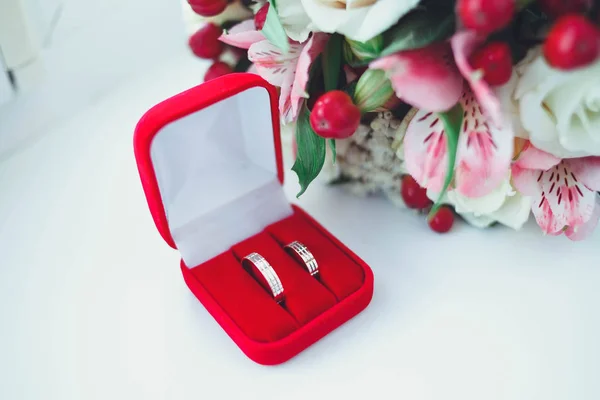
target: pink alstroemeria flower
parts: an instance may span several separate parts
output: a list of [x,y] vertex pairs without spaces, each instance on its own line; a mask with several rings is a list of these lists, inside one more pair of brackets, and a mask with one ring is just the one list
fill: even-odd
[[306,88],[309,78],[310,66],[323,50],[330,35],[322,33],[314,33],[305,43],[290,42],[289,51],[285,54],[277,47],[265,39],[263,35],[255,30],[253,21],[245,21],[231,28],[229,33],[223,35],[220,40],[233,46],[248,49],[248,59],[252,62],[256,73],[273,85],[280,87],[279,110],[284,123],[292,122],[297,118],[303,99],[309,98]]
[[470,66],[468,59],[477,46],[486,40],[471,31],[462,31],[455,34],[449,42],[438,42],[426,47],[413,50],[402,51],[379,59],[370,64],[370,68],[384,70],[389,78],[398,98],[415,107],[429,111],[436,112],[446,111],[456,104],[463,91],[463,78],[467,80],[486,118],[488,118],[497,126],[503,125],[501,114],[500,102],[480,74]]
[[389,56],[378,59],[368,66],[372,69],[380,69],[385,71],[398,98],[415,107],[434,112],[446,111],[455,105],[460,98],[463,88],[463,79],[453,61],[451,48],[448,43],[437,43],[424,48],[399,52]]
[[600,197],[596,192],[600,190],[600,157],[588,157],[569,159],[561,159],[540,150],[529,143],[512,166],[512,177],[514,187],[522,194],[533,197],[532,210],[538,224],[545,234],[556,235],[563,233],[572,240],[580,240],[592,233],[598,223],[600,216]]
[[[480,197],[488,194],[498,187],[507,177],[513,152],[513,132],[509,126],[500,128],[488,123],[482,112],[482,108],[466,83],[459,101],[464,111],[456,155],[453,185],[452,189],[467,197]],[[411,119],[404,138],[404,151],[405,165],[408,171],[421,186],[438,193],[442,190],[448,166],[448,157],[447,138],[442,120],[432,111],[421,109]]]

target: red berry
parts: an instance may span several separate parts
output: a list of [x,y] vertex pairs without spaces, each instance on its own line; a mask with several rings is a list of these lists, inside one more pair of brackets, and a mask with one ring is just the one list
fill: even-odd
[[429,219],[428,223],[431,229],[436,232],[441,233],[445,233],[449,231],[452,227],[454,222],[454,216],[453,212],[450,208],[446,206],[441,206],[437,211],[432,218]]
[[222,29],[218,26],[212,23],[208,23],[189,38],[189,45],[193,53],[198,57],[208,59],[213,59],[217,57],[222,53],[224,46],[222,42],[218,40],[222,33]]
[[515,0],[458,0],[457,7],[457,11],[460,18],[465,27],[476,31],[482,34],[488,34],[501,29],[509,24],[515,11]]
[[432,202],[427,196],[427,192],[425,188],[420,187],[420,186],[412,176],[407,175],[402,178],[401,195],[404,202],[409,208],[418,209],[424,209],[430,206]]
[[586,19],[583,15],[575,14],[569,14],[562,17],[556,22],[547,35],[543,48],[543,52],[548,64],[555,68],[562,70],[569,70],[587,65],[591,63],[597,59],[600,53],[600,36],[598,28]]
[[471,57],[471,64],[474,69],[482,69],[484,74],[483,77],[488,84],[493,86],[506,84],[509,81],[512,73],[512,61],[511,50],[508,44],[504,42],[490,42],[475,51]]
[[540,7],[544,13],[551,17],[556,18],[569,13],[582,13],[587,11],[591,8],[592,4],[592,0],[538,0]]
[[262,30],[266,21],[267,15],[269,8],[270,4],[271,3],[267,2],[259,9],[254,18],[254,21],[256,30]]
[[359,109],[353,102],[350,96],[346,93],[340,90],[334,90],[326,93],[320,97],[315,103],[310,116],[310,123],[315,133],[323,137],[340,139],[350,137],[356,130],[360,124],[361,114]]
[[202,16],[206,17],[210,17],[215,16],[219,14],[224,11],[228,4],[228,0],[188,0],[188,2],[194,12]]
[[220,61],[216,61],[208,68],[204,76],[204,80],[205,82],[233,72],[232,68],[224,62]]

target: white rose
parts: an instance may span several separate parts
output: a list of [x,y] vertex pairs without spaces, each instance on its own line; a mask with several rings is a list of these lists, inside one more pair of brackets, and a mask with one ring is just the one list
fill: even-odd
[[514,96],[518,106],[520,123],[531,142],[538,148],[561,158],[568,158],[600,155],[600,60],[587,67],[565,72],[550,67],[545,61],[540,49],[536,47],[516,69],[519,77]]
[[[512,188],[510,183],[510,179],[506,179],[499,187],[487,195],[482,197],[474,198],[465,197],[455,191],[448,192],[442,202],[453,206],[458,214],[462,216],[468,223],[479,228],[484,228],[489,226],[496,222],[516,230],[520,229],[529,218],[531,207],[531,198],[523,196]],[[437,194],[430,191],[427,192],[428,197],[434,201],[437,200]]]
[[396,23],[399,19],[410,11],[418,4],[420,0],[301,0],[305,10],[312,21],[320,31],[330,33],[340,33],[353,40],[365,42],[383,32]]

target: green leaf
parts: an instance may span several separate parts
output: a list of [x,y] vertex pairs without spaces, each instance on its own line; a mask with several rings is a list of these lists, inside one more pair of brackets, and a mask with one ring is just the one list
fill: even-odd
[[346,42],[350,50],[357,60],[366,61],[371,61],[378,57],[383,48],[384,44],[384,40],[382,35],[377,35],[377,36],[365,42],[356,41],[346,38]]
[[297,195],[298,199],[304,193],[310,184],[320,173],[325,161],[326,155],[326,142],[325,138],[318,136],[313,130],[310,124],[310,113],[304,105],[299,115],[296,128],[297,156],[294,164],[292,170],[297,174],[301,190]]
[[458,144],[458,140],[463,118],[463,110],[461,105],[458,102],[453,108],[448,111],[439,113],[438,114],[444,124],[444,131],[447,138],[448,154],[448,166],[443,187],[438,197],[429,214],[429,218],[433,217],[441,205],[442,201],[451,182],[454,174],[454,169]]
[[322,63],[325,87],[325,91],[328,91],[337,89],[342,63],[342,53],[343,37],[338,34],[333,34],[328,41],[323,54]]
[[277,13],[275,0],[269,0],[270,5],[267,13],[267,17],[264,25],[261,31],[268,40],[271,43],[280,49],[286,54],[289,50],[289,40]]
[[336,143],[335,139],[330,139],[329,142],[332,153],[333,164],[337,163],[336,162],[337,153],[336,152]]
[[385,46],[380,55],[385,56],[401,51],[415,49],[424,47],[432,43],[444,40],[450,37],[455,29],[455,14],[441,14],[425,11],[415,11],[400,20],[397,25],[386,33],[384,38]]

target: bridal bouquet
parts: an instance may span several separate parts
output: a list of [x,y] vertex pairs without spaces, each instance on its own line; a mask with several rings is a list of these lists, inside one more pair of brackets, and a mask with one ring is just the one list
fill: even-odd
[[518,230],[532,214],[543,233],[578,240],[592,233],[600,217],[600,97],[600,1],[582,0],[262,0],[251,1],[189,0],[186,6],[200,17],[188,42],[195,56],[215,60],[205,75],[205,80],[236,71],[255,72],[280,89],[279,107],[282,123],[295,131],[295,162],[292,169],[298,176],[302,195],[319,174],[334,171],[332,182],[345,185],[360,193],[383,192],[398,204],[421,211],[432,229],[438,232],[450,231],[456,214],[479,228],[499,223]]

